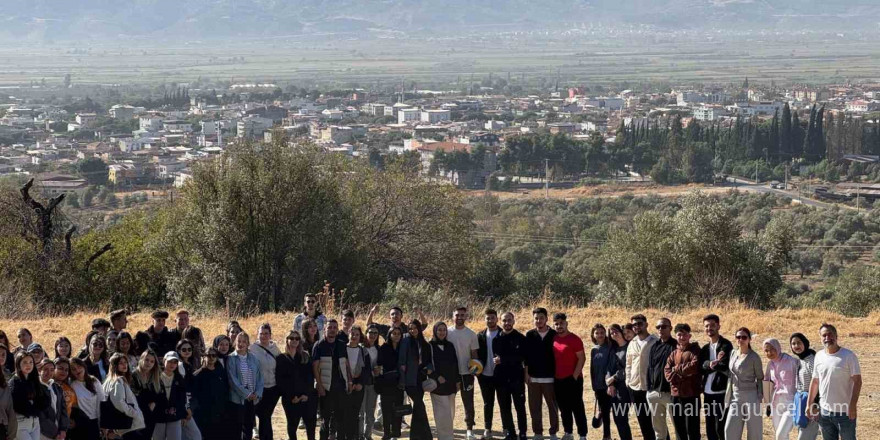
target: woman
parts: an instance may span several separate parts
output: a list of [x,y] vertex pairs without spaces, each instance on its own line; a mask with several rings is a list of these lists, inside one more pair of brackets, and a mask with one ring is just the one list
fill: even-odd
[[152,350],[145,350],[139,358],[138,365],[131,375],[131,387],[141,411],[144,416],[144,422],[145,426],[141,433],[131,435],[143,439],[151,439],[153,434],[155,425],[154,409],[155,410],[159,393],[161,388],[160,383],[160,370],[158,360],[155,354]]
[[326,317],[322,312],[320,305],[318,302],[317,295],[310,293],[305,295],[304,300],[304,308],[301,314],[297,315],[294,320],[293,329],[305,335],[307,333],[303,329],[303,323],[307,320],[311,319],[315,322],[318,335],[315,339],[319,339],[323,333],[326,323]]
[[361,327],[356,325],[349,330],[349,340],[346,347],[349,365],[351,373],[352,390],[342,403],[341,421],[345,440],[358,440],[360,428],[358,423],[360,410],[363,402],[365,384],[372,384],[372,372],[369,366],[372,362],[366,352],[361,346],[364,335]]
[[[796,390],[799,395],[803,393],[807,395],[804,399],[808,398],[810,385],[814,366],[815,352],[810,346],[810,341],[801,333],[793,333],[790,338],[790,346],[792,351],[799,359],[799,366],[796,384]],[[798,440],[816,440],[819,429],[818,420],[811,417],[806,427],[799,427]],[[818,395],[813,405],[818,404]]]
[[[0,375],[0,439],[7,439],[15,436],[18,430],[16,417],[13,404],[11,389],[7,380],[6,375]],[[8,352],[7,346],[0,342],[0,347],[4,351]],[[6,337],[4,332],[3,337]],[[8,343],[8,338],[5,339]],[[13,367],[14,369],[14,360]]]
[[88,373],[96,378],[102,383],[106,378],[109,367],[108,363],[107,346],[105,339],[99,333],[95,333],[88,342],[88,355],[85,359]]
[[794,427],[792,415],[799,364],[798,360],[783,352],[779,341],[773,337],[764,341],[763,346],[765,355],[769,361],[764,376],[765,390],[770,390],[770,395],[765,394],[766,401],[770,403],[769,411],[772,418],[776,440],[787,440],[791,431]]
[[192,393],[193,412],[195,423],[199,426],[204,438],[208,440],[228,438],[228,432],[225,432],[226,422],[223,417],[229,394],[228,378],[226,371],[218,361],[218,351],[214,348],[209,348],[203,359],[203,366],[195,372]]
[[447,325],[443,322],[438,322],[433,328],[430,344],[434,368],[431,377],[438,382],[437,388],[431,392],[431,399],[438,440],[453,440],[453,424],[455,412],[455,399],[461,385],[461,377],[459,371],[458,360],[455,348],[452,343],[447,340],[448,330]]
[[[132,420],[130,429],[115,430],[115,434],[125,436],[125,438],[136,438],[136,435],[127,435],[130,433],[135,433],[145,428],[144,416],[138,405],[137,399],[130,385],[131,381],[131,377],[128,360],[124,354],[116,353],[110,358],[109,365],[110,367],[107,379],[103,385],[103,390],[108,400],[116,410]],[[107,414],[103,414],[102,417],[107,417]]]
[[625,338],[623,328],[617,324],[612,324],[609,328],[609,332],[612,342],[609,362],[605,376],[606,394],[611,397],[611,410],[620,440],[632,440],[632,434],[628,419],[628,415],[632,400],[629,390],[625,383],[626,353],[629,343]]
[[762,440],[762,424],[760,406],[762,399],[762,393],[761,389],[764,376],[761,358],[750,346],[751,336],[750,330],[742,326],[735,334],[737,346],[733,351],[730,361],[728,386],[725,399],[728,406],[728,415],[725,425],[725,440],[741,440],[744,427],[747,432],[747,440]]
[[430,344],[426,341],[423,335],[421,322],[415,318],[409,324],[407,337],[400,343],[398,366],[400,373],[400,383],[404,388],[407,395],[412,401],[413,411],[409,437],[414,440],[424,440],[431,439],[432,435],[427,416],[422,385],[423,381],[433,373]]
[[361,439],[371,440],[373,427],[375,422],[375,415],[378,396],[375,384],[375,378],[378,374],[378,356],[379,346],[378,344],[379,332],[377,327],[372,326],[367,329],[366,334],[362,345],[370,360],[370,365],[366,366],[367,370],[370,371],[374,379],[370,384],[364,385],[364,399],[360,411],[358,423],[359,429],[359,435]]
[[301,335],[296,331],[291,331],[286,338],[285,352],[276,358],[276,375],[277,385],[280,389],[282,406],[287,420],[287,430],[289,440],[297,440],[297,427],[302,419],[306,432],[307,440],[315,440],[315,433],[317,418],[318,398],[315,386],[310,354],[304,350]]
[[163,358],[164,363],[159,376],[159,391],[156,397],[156,403],[153,413],[155,424],[153,431],[153,440],[177,440],[183,438],[183,423],[190,420],[192,416],[191,412],[187,409],[187,400],[184,380],[178,372],[180,360],[176,352],[170,351]]
[[33,357],[21,350],[15,357],[16,372],[10,384],[12,399],[12,404],[17,424],[17,431],[16,438],[22,440],[40,440],[40,429],[39,416],[51,403],[48,393],[45,388],[40,382],[34,363]]
[[314,347],[317,343],[319,339],[318,324],[312,319],[306,319],[303,323],[301,332],[303,339],[303,348],[306,352],[311,354]]
[[40,413],[39,417],[40,431],[41,439],[46,440],[66,437],[66,433],[69,429],[70,421],[64,397],[64,391],[60,385],[54,382],[56,368],[54,363],[51,360],[43,359],[38,366],[39,376],[41,384],[45,387],[47,394],[50,398],[50,404]]
[[[14,374],[14,356],[11,370],[7,368],[5,364],[2,365],[2,373],[0,375],[4,376],[5,383],[12,379],[12,377]],[[9,354],[8,346],[0,342],[0,359],[6,359],[10,353]]]
[[20,328],[17,333],[17,338],[19,342],[19,346],[15,350],[16,354],[21,351],[27,351],[27,349],[33,342],[33,337],[31,332],[26,328]]
[[259,422],[258,435],[261,440],[273,440],[271,419],[280,397],[280,390],[276,385],[276,357],[282,353],[271,338],[272,334],[271,325],[264,322],[258,329],[258,341],[251,345],[249,351],[258,361],[263,379],[264,387],[262,397],[256,405],[255,410]]
[[382,412],[383,434],[382,440],[388,440],[401,437],[401,425],[402,419],[394,409],[403,404],[404,393],[399,387],[400,376],[399,371],[399,349],[402,338],[402,329],[394,327],[390,330],[388,339],[379,350],[379,375],[376,379],[377,391],[381,397],[380,402]]
[[226,329],[226,335],[231,341],[235,341],[238,334],[242,332],[242,329],[237,320],[232,320],[228,322]]
[[[178,367],[178,372],[184,380],[184,385],[187,392],[187,409],[191,415],[192,409],[191,405],[194,376],[195,371],[200,368],[199,359],[195,344],[186,339],[181,339],[176,346],[176,351],[180,360]],[[182,422],[182,434],[184,440],[201,440],[202,437],[200,428],[196,422],[192,420]]]
[[182,339],[187,340],[192,343],[195,347],[195,353],[200,355],[206,353],[206,349],[202,332],[199,328],[191,326],[187,326],[184,330],[182,334]]
[[67,337],[61,336],[55,341],[54,346],[54,359],[63,358],[70,359],[72,352],[72,345],[70,341]]
[[253,430],[255,423],[255,405],[263,395],[263,380],[259,364],[255,356],[249,352],[250,339],[248,334],[244,332],[239,332],[235,340],[235,353],[228,356],[226,365],[230,386],[230,392],[229,399],[232,404],[235,416],[233,422],[232,432],[240,436],[241,440],[251,440],[253,436]]
[[599,407],[599,411],[602,423],[603,435],[603,440],[611,440],[611,429],[610,425],[611,417],[611,396],[608,395],[607,386],[605,379],[612,351],[612,347],[607,337],[607,332],[605,327],[601,323],[596,323],[591,330],[591,339],[594,345],[591,350],[590,357],[590,376],[595,398]]
[[11,379],[11,375],[15,368],[14,365],[14,356],[11,349],[10,350],[11,345],[8,336],[4,331],[0,330],[0,344],[4,345],[6,349],[6,353],[4,357],[0,358],[0,363],[5,371],[9,372],[9,376],[6,377]]
[[68,438],[70,429],[72,429],[72,417],[74,408],[78,405],[76,394],[70,384],[70,361],[66,358],[57,358],[54,362],[55,368],[54,372],[53,383],[61,388],[62,393],[65,405],[65,410],[68,421]]
[[113,348],[114,353],[118,353],[123,355],[129,363],[129,371],[133,372],[137,369],[139,358],[133,354],[134,348],[134,341],[130,333],[122,331],[119,335]]
[[218,356],[218,360],[221,365],[225,367],[227,357],[231,350],[232,345],[231,341],[229,337],[225,335],[217,335],[212,342],[212,348],[217,349]]
[[101,430],[99,425],[100,409],[100,402],[105,400],[103,389],[98,379],[88,373],[86,362],[78,358],[72,358],[70,362],[71,386],[76,396],[77,406],[73,411],[71,418],[73,422],[68,438],[72,440],[91,440],[100,438]]

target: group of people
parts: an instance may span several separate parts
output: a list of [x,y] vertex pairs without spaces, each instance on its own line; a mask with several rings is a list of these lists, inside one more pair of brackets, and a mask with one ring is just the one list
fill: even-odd
[[[592,400],[592,427],[602,430],[603,439],[612,439],[612,421],[620,440],[632,440],[629,413],[634,412],[644,440],[670,439],[669,417],[677,440],[699,440],[703,418],[708,440],[761,439],[763,417],[772,417],[776,440],[787,439],[796,426],[799,440],[815,440],[821,428],[823,440],[854,440],[861,381],[859,361],[853,352],[838,345],[836,327],[824,323],[818,331],[824,348],[816,353],[804,333],[790,335],[788,355],[776,338],[761,342],[766,365],[752,345],[752,334],[745,326],[736,330],[733,343],[720,335],[720,317],[711,314],[703,318],[704,346],[695,343],[690,325],[659,318],[653,335],[643,314],[632,316],[629,323],[592,326],[589,356],[582,339],[568,330],[567,315],[537,307],[532,312],[533,327],[524,334],[517,330],[515,314],[484,310],[485,328],[477,332],[468,327],[468,308],[456,307],[449,324],[440,321],[432,325],[430,339],[426,338],[427,321],[422,314],[406,323],[401,308],[391,307],[388,324],[375,322],[375,306],[360,326],[353,311],[343,311],[339,321],[322,313],[316,294],[306,294],[303,313],[296,315],[292,329],[276,345],[270,324],[260,324],[253,341],[235,320],[206,346],[201,330],[191,325],[186,310],[176,312],[174,328],[166,327],[167,311],[154,311],[150,328],[130,335],[125,310],[112,312],[109,320],[95,319],[78,353],[68,338],[58,338],[49,354],[25,328],[19,329],[16,349],[0,330],[0,358],[5,372],[0,379],[0,439],[91,440],[105,438],[172,440],[273,440],[272,417],[280,401],[286,419],[287,437],[294,440],[302,428],[308,440],[369,440],[379,431],[383,440],[398,439],[404,426],[413,440],[453,439],[456,401],[461,397],[467,440],[492,438],[495,433],[507,440],[527,439],[530,420],[533,438],[586,439],[588,427],[587,409]],[[477,436],[474,397],[478,385],[483,403],[483,429]],[[502,431],[492,431],[496,401],[499,407]],[[584,381],[589,381],[595,398],[584,400]],[[427,416],[426,393],[432,407],[434,431]],[[549,415],[545,432],[544,409]]]

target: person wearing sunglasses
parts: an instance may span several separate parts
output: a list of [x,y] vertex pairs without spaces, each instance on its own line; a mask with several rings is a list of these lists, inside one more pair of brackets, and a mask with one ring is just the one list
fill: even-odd
[[285,351],[276,358],[276,381],[281,393],[281,401],[287,421],[288,439],[297,440],[297,429],[301,419],[305,427],[306,435],[308,440],[315,440],[315,432],[317,419],[318,397],[315,387],[315,383],[310,354],[304,349],[301,334],[296,331],[291,331],[286,338]]
[[294,318],[293,329],[301,334],[302,334],[302,325],[305,320],[312,319],[317,325],[318,335],[318,339],[322,338],[327,320],[326,316],[323,313],[318,302],[317,294],[312,293],[307,293],[304,297],[304,307],[302,312]]
[[725,440],[741,440],[744,428],[747,433],[747,440],[760,440],[763,434],[762,429],[762,417],[760,406],[762,399],[762,384],[764,373],[761,358],[751,347],[750,343],[752,335],[748,328],[742,327],[736,331],[736,345],[730,357],[729,379],[726,396],[726,400],[728,404],[728,413],[725,425]]
[[672,337],[672,328],[671,321],[666,317],[658,319],[654,328],[658,331],[658,340],[651,348],[650,353],[647,380],[647,393],[646,397],[651,410],[651,420],[655,438],[661,440],[669,438],[669,428],[666,419],[672,415],[669,408],[672,403],[671,386],[665,375],[665,367],[668,359],[678,346],[676,339]]
[[201,368],[194,373],[192,397],[195,404],[193,414],[196,425],[200,427],[204,439],[224,439],[229,434],[223,430],[226,426],[223,418],[229,394],[229,388],[227,372],[223,366],[218,360],[219,356],[218,350],[212,347],[207,349],[207,354],[203,357]]
[[651,413],[647,400],[648,382],[647,378],[650,359],[651,349],[658,339],[648,331],[647,318],[640,313],[630,318],[633,330],[636,334],[627,348],[625,374],[627,386],[633,399],[633,406],[642,436],[644,440],[655,440],[655,436],[651,418]]

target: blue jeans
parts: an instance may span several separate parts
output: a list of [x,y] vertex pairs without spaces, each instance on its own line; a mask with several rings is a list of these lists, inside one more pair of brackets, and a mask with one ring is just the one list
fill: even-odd
[[823,410],[821,410],[818,422],[822,432],[823,440],[856,440],[856,420],[851,420],[847,414],[843,413],[833,413]]

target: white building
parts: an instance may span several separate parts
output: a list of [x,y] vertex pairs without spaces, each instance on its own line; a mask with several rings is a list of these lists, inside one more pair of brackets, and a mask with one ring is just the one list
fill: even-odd
[[125,120],[134,118],[135,110],[134,106],[125,105],[121,105],[117,104],[110,108],[109,111],[110,116],[115,119],[123,119]]
[[78,113],[75,119],[77,124],[82,128],[90,128],[94,125],[97,120],[97,115],[94,113]]
[[340,120],[344,118],[344,112],[340,110],[334,109],[326,109],[321,112],[321,117],[332,120]]
[[451,120],[451,110],[427,110],[420,113],[422,123],[425,122],[432,124]]
[[362,107],[362,111],[367,114],[371,116],[384,116],[385,114],[386,108],[385,104],[377,103],[368,103]]
[[240,138],[248,138],[260,136],[267,130],[273,126],[273,121],[270,119],[257,116],[249,116],[237,122],[237,136]]
[[846,111],[854,113],[863,113],[867,112],[880,111],[880,101],[855,100],[846,103]]
[[182,120],[168,120],[163,122],[163,126],[165,131],[178,133],[188,133],[192,132],[192,124],[186,121]]
[[419,109],[415,108],[402,108],[397,111],[398,123],[402,123],[419,121],[421,113]]
[[162,130],[163,124],[163,118],[155,115],[145,115],[139,117],[139,127],[141,131],[156,132]]
[[718,120],[722,116],[728,115],[727,113],[723,108],[716,106],[701,106],[694,109],[694,118],[699,121],[713,121]]
[[507,128],[507,122],[503,121],[490,120],[485,123],[484,128],[491,131],[501,130],[505,128]]
[[732,106],[728,107],[730,111],[744,116],[765,115],[772,115],[778,111],[780,115],[785,104],[780,101],[763,101],[755,103],[737,103]]

